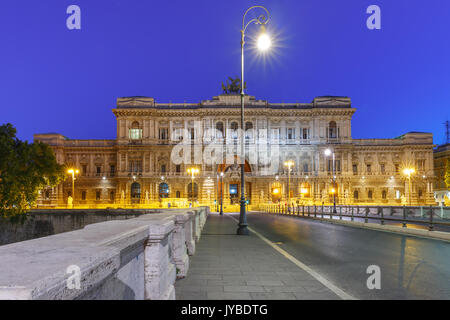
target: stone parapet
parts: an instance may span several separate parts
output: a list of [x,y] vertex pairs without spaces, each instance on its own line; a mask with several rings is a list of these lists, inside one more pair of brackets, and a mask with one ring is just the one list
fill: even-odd
[[[187,253],[191,254],[195,251],[194,236],[198,238],[209,210],[204,206],[196,209],[164,210],[160,213],[149,214],[126,220],[104,222],[87,225],[83,229],[16,243],[0,246],[0,299],[125,299],[150,300],[175,299],[174,284],[177,278],[185,277],[189,267],[189,259]],[[199,220],[194,233],[193,225],[194,220]]]

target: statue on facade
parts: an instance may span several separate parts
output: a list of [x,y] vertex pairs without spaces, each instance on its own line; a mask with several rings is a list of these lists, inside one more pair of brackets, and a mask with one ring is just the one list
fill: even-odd
[[[234,78],[230,77],[229,76],[227,81],[226,82],[226,86],[222,81],[222,86],[223,94],[239,94],[241,90],[241,81],[239,77]],[[246,89],[246,82],[244,82],[244,89]]]

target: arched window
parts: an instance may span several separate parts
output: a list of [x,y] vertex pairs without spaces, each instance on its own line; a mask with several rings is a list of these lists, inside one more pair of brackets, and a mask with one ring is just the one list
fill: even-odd
[[129,130],[129,138],[133,140],[137,140],[142,139],[142,130],[139,125],[139,122],[135,121],[134,121],[131,126]]
[[[197,183],[194,183],[194,187],[192,190],[192,183],[189,183],[187,187],[188,195],[188,199],[192,199],[192,198],[196,199],[198,196],[198,187]],[[192,193],[193,190],[193,195]]]
[[238,135],[238,131],[237,133],[238,127],[238,123],[236,122],[232,122],[230,126],[232,132],[231,133],[233,139],[237,139]]
[[134,199],[139,199],[141,194],[141,191],[140,184],[136,182],[135,182],[131,184],[131,198]]
[[359,197],[359,194],[357,190],[355,190],[354,193],[354,198],[356,201]]
[[223,138],[224,136],[224,128],[223,121],[222,123],[221,121],[216,123],[216,132],[217,138]]
[[248,139],[252,139],[253,137],[253,123],[251,122],[246,122],[245,125],[245,138]]
[[176,191],[176,198],[180,198],[181,196],[181,195],[180,191]]
[[331,121],[330,123],[329,121],[328,132],[328,138],[336,138],[338,137],[338,133],[337,126],[335,121]]
[[160,183],[159,186],[159,197],[162,198],[168,198],[169,196],[169,187],[167,183]]
[[382,199],[386,199],[387,198],[387,194],[386,190],[383,190],[382,193]]

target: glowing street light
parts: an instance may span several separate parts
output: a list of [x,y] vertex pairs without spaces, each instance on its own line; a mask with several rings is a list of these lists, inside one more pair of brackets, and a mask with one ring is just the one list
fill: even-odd
[[[266,50],[271,46],[271,42],[265,30],[265,26],[268,22],[270,18],[270,14],[266,8],[262,6],[252,6],[245,11],[242,21],[241,38],[241,90],[240,94],[241,98],[241,130],[244,130],[244,99],[245,95],[244,90],[244,56],[245,32],[248,26],[253,23],[261,25],[260,34],[257,43],[258,48],[262,51]],[[237,232],[238,235],[248,235],[249,232],[247,226],[248,226],[246,216],[245,181],[245,157],[244,134],[241,134],[240,140],[241,148],[241,188],[240,211],[239,222]],[[256,18],[252,19],[245,25],[245,20],[247,13],[254,9],[261,9],[266,13],[260,15]]]
[[191,182],[192,201],[192,208],[194,205],[194,175],[198,173],[199,173],[199,169],[194,167],[187,169],[187,173],[191,174],[192,179]]
[[288,199],[288,209],[290,205],[290,175],[291,167],[295,164],[293,160],[289,160],[284,162],[284,166],[288,167]]
[[332,155],[332,171],[333,187],[332,191],[333,197],[333,213],[337,213],[336,206],[336,193],[334,188],[336,187],[335,165],[335,155],[334,151],[329,148],[327,148],[324,152],[325,156],[329,156]]
[[74,201],[75,194],[74,189],[75,174],[79,174],[79,170],[77,169],[72,169],[74,168],[70,169],[67,172],[72,175],[72,201]]
[[411,175],[415,173],[415,169],[413,168],[404,168],[403,170],[403,174],[407,176],[409,188],[409,196],[408,194],[409,201],[409,205],[411,205]]

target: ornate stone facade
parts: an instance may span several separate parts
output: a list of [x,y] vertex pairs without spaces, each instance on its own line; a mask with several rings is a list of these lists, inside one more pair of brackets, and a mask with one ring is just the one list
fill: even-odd
[[[215,144],[236,146],[236,130],[240,125],[240,95],[220,95],[212,99],[193,104],[156,103],[153,98],[143,97],[118,98],[114,111],[117,121],[117,137],[113,140],[71,140],[59,134],[37,134],[34,138],[52,146],[59,162],[78,169],[80,173],[75,182],[74,206],[122,207],[131,205],[150,206],[185,206],[193,196],[199,203],[213,205],[215,200],[219,200],[222,189],[224,206],[232,207],[239,197],[240,172],[237,164],[226,161],[212,165],[206,164],[203,156],[197,157],[196,153],[214,140]],[[294,161],[290,176],[290,192],[292,202],[331,203],[335,189],[338,204],[409,204],[433,204],[433,139],[431,133],[411,132],[394,139],[353,139],[351,133],[351,121],[355,110],[351,105],[351,99],[344,97],[317,97],[310,103],[280,103],[276,104],[246,96],[245,123],[247,145],[251,144],[276,146],[279,156],[277,160],[280,165],[274,170],[268,172],[259,162],[246,161],[246,195],[251,205],[286,201],[288,174],[283,162],[288,159]],[[38,205],[65,206],[72,189],[71,177],[53,190],[43,190]],[[173,162],[173,150],[181,141],[188,143],[192,148],[193,164]],[[333,161],[323,153],[329,147],[335,152],[335,169],[336,185],[332,180]],[[404,167],[414,167],[416,171],[411,180],[411,189],[402,171]],[[195,166],[201,170],[194,178],[194,189],[191,184],[192,178],[186,171],[190,166]],[[224,172],[223,187],[219,172]]]

